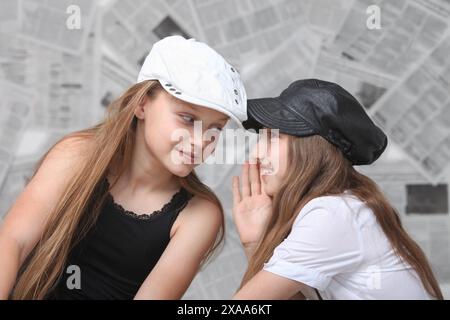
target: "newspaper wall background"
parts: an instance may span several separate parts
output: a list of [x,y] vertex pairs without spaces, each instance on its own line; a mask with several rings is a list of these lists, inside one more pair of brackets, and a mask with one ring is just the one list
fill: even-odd
[[[0,217],[4,216],[31,177],[37,161],[55,141],[69,132],[91,125],[102,119],[106,106],[135,81],[138,71],[153,43],[168,35],[179,34],[207,42],[235,65],[242,75],[250,97],[278,95],[282,89],[294,79],[314,77],[337,82],[357,97],[373,118],[388,134],[390,141],[388,150],[374,166],[358,168],[377,182],[398,210],[406,228],[425,251],[432,264],[446,297],[450,299],[450,236],[449,207],[450,154],[450,0],[272,0],[97,0],[1,0],[0,5],[0,130]],[[215,190],[224,205],[226,216],[226,244],[216,259],[197,275],[184,299],[229,298],[237,288],[246,267],[246,260],[231,219],[231,177],[239,173],[239,166],[202,165],[198,171],[203,180]],[[366,9],[374,4],[380,9],[381,29],[369,29],[367,22],[371,15]],[[73,28],[71,17],[80,12],[80,28]]]

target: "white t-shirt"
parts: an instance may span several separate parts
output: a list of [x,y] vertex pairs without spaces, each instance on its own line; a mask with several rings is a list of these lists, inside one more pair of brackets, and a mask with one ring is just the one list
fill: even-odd
[[372,210],[363,202],[346,190],[344,194],[337,196],[325,196],[316,198],[308,202],[302,209],[296,219],[289,235],[274,251],[273,255],[268,262],[264,264],[264,270],[294,280],[298,281],[318,290],[323,299],[432,299],[425,289],[414,270],[396,256],[387,238],[380,227]]

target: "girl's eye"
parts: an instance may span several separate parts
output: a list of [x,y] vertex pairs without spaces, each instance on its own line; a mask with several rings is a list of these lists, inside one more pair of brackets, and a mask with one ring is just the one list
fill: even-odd
[[219,127],[215,127],[211,128],[214,129],[218,131],[220,133],[223,129],[224,128],[217,126]]
[[267,138],[267,134],[266,136],[261,130],[258,134],[257,139],[259,141],[263,140],[263,139]]
[[192,123],[194,122],[194,118],[192,116],[186,115],[180,115],[181,117],[185,122]]
[[271,132],[269,136],[270,137],[270,141],[274,142],[279,141],[279,139],[282,137],[277,133]]

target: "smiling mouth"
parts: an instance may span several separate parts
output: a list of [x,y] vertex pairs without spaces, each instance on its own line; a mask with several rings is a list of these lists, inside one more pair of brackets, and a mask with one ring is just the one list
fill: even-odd
[[261,175],[271,175],[275,172],[274,171],[272,167],[268,167],[262,166],[260,168]]
[[192,153],[186,153],[181,150],[177,149],[176,149],[182,157],[190,161],[189,165],[195,163],[195,159],[196,160],[201,158]]

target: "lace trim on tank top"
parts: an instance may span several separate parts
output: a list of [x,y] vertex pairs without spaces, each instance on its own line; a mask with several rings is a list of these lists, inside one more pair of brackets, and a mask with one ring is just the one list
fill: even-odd
[[[153,211],[152,213],[146,214],[138,214],[132,211],[126,209],[121,205],[115,201],[112,195],[109,190],[110,186],[108,179],[104,179],[107,190],[107,200],[112,204],[114,208],[122,214],[126,215],[139,220],[148,220],[153,219],[162,214],[167,212],[168,210],[182,194],[185,189],[181,188],[175,193],[173,195],[169,201],[163,205],[161,209]],[[191,198],[187,197],[185,202]],[[181,206],[182,209],[185,206]]]

